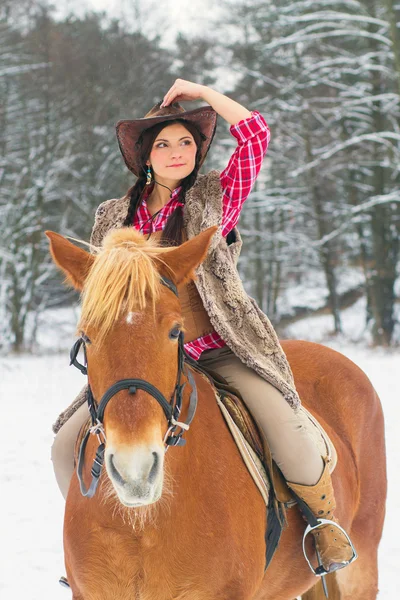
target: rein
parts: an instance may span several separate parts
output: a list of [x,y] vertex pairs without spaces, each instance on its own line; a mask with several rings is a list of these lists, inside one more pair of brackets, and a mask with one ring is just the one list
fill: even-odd
[[[182,436],[189,428],[194,417],[197,406],[197,389],[195,381],[190,369],[186,369],[186,374],[192,389],[190,394],[188,414],[185,422],[179,421],[182,405],[182,395],[186,382],[181,385],[181,378],[185,362],[192,365],[196,362],[185,352],[183,340],[184,333],[180,331],[178,345],[178,370],[176,384],[169,403],[164,396],[154,385],[143,379],[125,379],[117,381],[106,391],[98,404],[94,398],[89,383],[88,387],[87,400],[92,423],[81,443],[78,458],[77,474],[82,495],[86,497],[93,497],[96,491],[104,461],[106,438],[103,422],[105,409],[109,401],[120,391],[127,389],[130,394],[135,394],[138,389],[142,389],[155,398],[163,410],[167,420],[167,430],[163,440],[166,446],[165,453],[170,446],[182,446],[187,442]],[[70,364],[79,369],[83,375],[87,376],[87,364],[86,341],[85,336],[81,336],[74,344],[70,352]],[[96,435],[99,443],[91,470],[92,479],[88,489],[83,480],[83,470],[86,447],[90,434]],[[171,280],[161,275],[161,283],[170,289],[178,297],[177,287]],[[84,365],[78,362],[77,357],[82,346],[84,354]]]

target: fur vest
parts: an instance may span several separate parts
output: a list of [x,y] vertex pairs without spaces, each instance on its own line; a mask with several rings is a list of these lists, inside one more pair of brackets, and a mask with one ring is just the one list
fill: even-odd
[[[183,218],[187,236],[190,239],[209,227],[219,225],[218,229],[212,238],[206,258],[196,270],[197,279],[195,284],[211,322],[216,331],[241,361],[278,389],[293,408],[297,408],[301,403],[294,382],[292,371],[275,331],[267,316],[261,311],[255,300],[246,293],[236,267],[242,244],[240,233],[236,226],[229,235],[230,244],[222,234],[222,191],[218,170],[213,170],[206,174],[199,174],[194,185],[186,194]],[[100,204],[96,212],[91,238],[91,243],[97,246],[101,244],[103,238],[110,229],[121,227],[126,217],[130,198],[124,197],[119,199],[111,199]]]

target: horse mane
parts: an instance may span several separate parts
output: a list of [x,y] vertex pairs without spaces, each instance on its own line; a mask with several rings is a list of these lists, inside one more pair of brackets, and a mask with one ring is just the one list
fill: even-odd
[[90,326],[95,326],[99,341],[103,339],[121,313],[122,308],[125,312],[143,311],[149,302],[151,303],[154,317],[156,304],[159,299],[161,290],[160,275],[158,268],[163,264],[170,273],[171,270],[162,257],[166,253],[177,248],[171,247],[161,247],[155,239],[147,239],[138,231],[131,226],[112,230],[105,236],[101,247],[93,247],[95,258],[89,273],[85,281],[81,296],[81,314],[78,326],[78,331]]

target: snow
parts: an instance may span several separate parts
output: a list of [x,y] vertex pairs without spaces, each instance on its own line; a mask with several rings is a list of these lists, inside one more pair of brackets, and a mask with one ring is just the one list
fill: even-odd
[[[300,284],[292,281],[282,291],[278,298],[278,309],[280,314],[294,314],[294,308],[307,308],[311,311],[324,308],[327,304],[329,293],[326,283],[326,278],[323,272],[319,269],[307,268],[307,272],[303,274]],[[336,273],[338,281],[336,289],[338,294],[343,294],[364,284],[365,282],[365,277],[360,268],[348,268],[343,266],[336,269]]]
[[2,487],[1,502],[3,516],[1,527],[2,550],[0,582],[0,598],[42,600],[48,598],[53,600],[70,598],[70,593],[58,585],[58,577],[64,573],[62,546],[62,530],[64,501],[55,482],[50,457],[50,452],[53,436],[51,426],[58,414],[75,396],[84,383],[84,378],[80,373],[68,365],[68,353],[59,354],[0,358],[1,398],[8,403],[7,409],[2,412],[2,438],[3,450],[1,458]]
[[[62,530],[64,501],[55,482],[50,455],[53,436],[51,426],[60,411],[68,405],[86,381],[76,369],[69,367],[68,351],[74,340],[74,331],[77,313],[76,309],[50,312],[52,319],[40,332],[43,355],[0,357],[0,391],[3,400],[1,474],[2,487],[1,500],[2,514],[8,516],[1,521],[2,548],[1,552],[0,597],[10,599],[51,600],[70,599],[70,592],[58,585],[58,577],[64,573],[62,542]],[[397,572],[400,561],[399,529],[397,509],[400,490],[400,477],[395,454],[399,450],[398,435],[400,428],[400,405],[398,395],[399,350],[369,349],[362,335],[363,308],[362,300],[341,314],[346,335],[333,341],[329,337],[333,318],[326,316],[305,319],[288,328],[286,337],[321,341],[346,355],[366,372],[381,398],[386,418],[389,489],[385,530],[379,551],[380,583],[379,600],[394,600],[397,596]],[[350,343],[351,339],[359,340],[358,344]]]
[[[329,314],[323,314],[304,318],[293,324],[286,327],[284,338],[302,339],[312,341],[329,345],[349,356],[346,352],[352,353],[356,346],[348,346],[352,344],[363,347],[372,345],[372,337],[368,328],[365,324],[366,298],[361,296],[349,309],[340,312],[341,317],[342,327],[344,333],[335,337],[332,336],[333,328],[333,317]],[[400,344],[400,303],[395,304],[394,317],[396,322],[393,337],[393,344],[396,348],[385,350],[388,355],[392,352],[399,357],[400,353],[398,347]],[[371,355],[376,356],[382,350],[376,349]],[[346,350],[341,350],[342,345]]]

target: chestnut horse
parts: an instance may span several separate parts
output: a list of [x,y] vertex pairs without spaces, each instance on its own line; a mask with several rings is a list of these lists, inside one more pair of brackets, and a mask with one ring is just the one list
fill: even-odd
[[[78,331],[86,353],[89,385],[96,402],[104,404],[96,435],[88,435],[82,474],[83,489],[92,481],[91,466],[101,441],[105,462],[96,492],[90,497],[83,497],[76,472],[72,479],[66,503],[64,527],[64,545],[66,570],[74,600],[292,600],[297,597],[322,599],[320,579],[312,574],[301,550],[305,524],[296,506],[288,511],[288,522],[269,568],[265,571],[266,507],[245,466],[218,407],[209,380],[184,361],[182,372],[182,413],[170,423],[165,398],[173,402],[179,368],[179,340],[184,325],[175,286],[196,278],[195,269],[205,259],[215,226],[177,247],[161,248],[132,228],[115,229],[106,236],[102,247],[90,254],[54,232],[48,232],[53,259],[66,275],[69,283],[82,292],[82,308]],[[386,490],[384,424],[380,400],[365,373],[343,355],[319,344],[301,341],[283,341],[282,345],[293,370],[296,386],[306,408],[318,418],[336,446],[339,461],[333,475],[339,521],[350,534],[359,558],[346,568],[329,575],[332,599],[375,600],[377,593],[377,551],[384,521]],[[196,387],[198,400],[197,411],[187,431],[193,413],[192,396]],[[181,441],[181,433],[187,444],[169,448],[164,440]],[[115,385],[128,380],[124,388]]]

